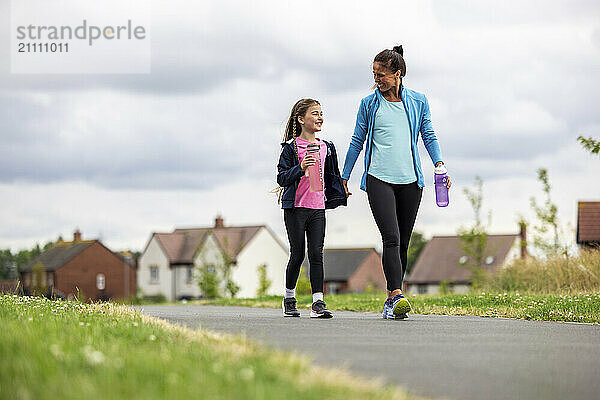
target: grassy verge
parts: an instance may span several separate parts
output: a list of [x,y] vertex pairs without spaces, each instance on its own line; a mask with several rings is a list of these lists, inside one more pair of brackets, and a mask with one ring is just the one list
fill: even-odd
[[[596,323],[600,323],[600,294],[596,293],[585,294],[561,295],[521,294],[517,292],[505,293],[481,293],[438,295],[421,295],[408,297],[413,307],[413,313],[422,314],[455,315],[469,315],[491,317],[502,317],[533,320],[539,320]],[[363,294],[327,295],[325,299],[330,310],[341,310],[375,312],[381,312],[385,294]],[[205,304],[230,305],[257,307],[280,307],[281,301],[280,295],[254,299],[225,299],[203,300],[198,303]],[[298,307],[308,307],[312,300],[311,296],[298,296]]]
[[308,358],[264,349],[242,338],[215,334],[174,326],[162,321],[138,314],[125,307],[108,304],[88,304],[0,294],[0,358],[4,362],[0,371],[0,397],[8,399],[79,399],[83,398],[138,399],[344,399],[415,399],[393,387],[382,387],[380,382],[352,377],[346,372],[312,367]]

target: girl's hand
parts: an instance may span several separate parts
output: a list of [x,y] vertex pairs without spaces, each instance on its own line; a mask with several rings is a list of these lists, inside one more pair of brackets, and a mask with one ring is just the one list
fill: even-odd
[[305,156],[300,165],[302,170],[305,171],[310,166],[314,165],[316,162],[316,161],[315,157],[311,155],[306,155],[308,156]]
[[344,179],[342,179],[343,184],[345,192],[346,192],[346,197],[348,197],[353,194],[350,192],[349,192],[347,184],[348,180]]

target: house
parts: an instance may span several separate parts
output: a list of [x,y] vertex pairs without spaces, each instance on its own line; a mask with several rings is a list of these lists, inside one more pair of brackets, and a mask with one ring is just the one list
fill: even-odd
[[[469,291],[471,282],[471,271],[468,267],[472,260],[461,248],[461,241],[459,236],[434,236],[426,245],[422,251],[410,274],[405,279],[405,291],[410,294],[437,294],[442,283],[447,284],[450,290],[456,293],[465,293]],[[485,251],[486,257],[482,269],[490,272],[508,265],[517,258],[526,256],[526,231],[523,225],[520,234],[494,235],[487,235],[487,242]]]
[[183,298],[196,298],[202,295],[198,284],[199,268],[206,268],[210,271],[220,271],[230,266],[230,280],[240,287],[237,297],[255,297],[259,284],[259,267],[266,266],[266,278],[272,281],[267,294],[283,295],[285,269],[288,257],[288,251],[267,226],[225,226],[223,218],[219,216],[215,220],[214,226],[210,227],[176,229],[169,233],[153,233],[147,243],[138,261],[138,284],[144,295],[163,295],[171,301]]
[[[373,248],[340,248],[338,249],[324,249],[323,253],[324,275],[324,293],[334,294],[343,293],[362,293],[369,287],[377,290],[386,291],[386,281],[383,273],[381,257],[379,253]],[[306,257],[302,265],[305,271],[309,272],[309,262]]]
[[581,248],[597,248],[600,244],[600,202],[578,202],[577,228],[576,239],[577,244],[579,244]]
[[78,294],[80,299],[95,300],[126,299],[136,294],[136,272],[129,260],[121,255],[110,250],[98,240],[82,240],[80,230],[75,230],[73,242],[59,242],[45,251],[25,266],[21,273],[21,277],[24,293],[29,294],[37,293],[58,295],[70,299]]

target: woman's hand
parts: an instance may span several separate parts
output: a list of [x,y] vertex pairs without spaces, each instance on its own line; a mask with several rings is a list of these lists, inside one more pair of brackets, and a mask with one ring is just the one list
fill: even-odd
[[305,171],[310,166],[314,165],[316,162],[316,160],[314,156],[312,155],[306,155],[302,161],[300,165],[302,170]]
[[[451,185],[452,187],[452,183],[450,177],[450,176],[447,175],[447,189],[450,189]],[[436,167],[440,165],[444,165],[445,164],[441,161],[440,161],[436,163],[435,166]]]
[[349,192],[347,184],[348,180],[346,179],[342,179],[343,184],[345,192],[346,192],[346,197],[348,197],[353,194],[350,192]]

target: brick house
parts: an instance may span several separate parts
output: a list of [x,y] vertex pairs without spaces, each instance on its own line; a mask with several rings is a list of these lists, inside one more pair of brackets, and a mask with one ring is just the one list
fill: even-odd
[[[381,257],[379,253],[373,248],[343,248],[341,249],[324,249],[323,253],[324,275],[324,293],[334,294],[343,293],[362,293],[369,285],[374,289],[382,291],[386,289],[386,281],[383,273]],[[303,269],[309,273],[309,262],[306,257],[303,263]]]
[[105,246],[98,240],[81,240],[81,233],[77,230],[74,234],[74,240],[70,242],[60,242],[47,250],[30,262],[21,272],[21,277],[24,294],[32,294],[36,288],[50,294],[55,294],[72,300],[79,289],[80,299],[93,300],[126,299],[136,294],[136,271],[130,259],[112,251]]
[[[471,280],[471,271],[467,266],[471,258],[461,249],[461,241],[459,236],[434,236],[426,245],[422,251],[410,274],[404,279],[405,291],[411,294],[437,294],[442,283],[448,284],[451,291],[455,293],[465,293],[470,290]],[[519,257],[523,258],[527,256],[525,227],[521,227],[520,234],[494,235],[487,235],[484,264],[479,267],[485,271],[492,272],[509,264]]]
[[576,239],[577,244],[579,244],[581,248],[598,248],[600,245],[600,202],[578,202],[577,228]]

